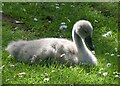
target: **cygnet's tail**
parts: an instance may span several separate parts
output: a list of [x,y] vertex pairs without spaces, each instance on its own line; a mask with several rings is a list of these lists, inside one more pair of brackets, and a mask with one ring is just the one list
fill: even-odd
[[20,54],[19,53],[23,47],[26,43],[26,41],[20,41],[22,40],[15,42],[17,41],[14,41],[10,42],[5,50],[9,52],[10,54],[11,55],[15,57],[16,57]]

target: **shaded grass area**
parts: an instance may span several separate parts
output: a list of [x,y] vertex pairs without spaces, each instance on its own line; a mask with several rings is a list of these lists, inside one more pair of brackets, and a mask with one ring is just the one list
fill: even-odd
[[[73,84],[71,83],[78,84],[118,84],[118,77],[116,77],[118,74],[114,72],[118,72],[118,64],[117,59],[118,61],[117,52],[117,47],[118,43],[117,38],[118,33],[117,32],[117,20],[116,16],[117,10],[117,3],[111,3],[113,4],[107,3],[20,3],[16,2],[18,3],[3,3],[3,12],[4,14],[12,17],[20,21],[26,25],[30,29],[28,30],[21,28],[17,27],[13,27],[8,23],[4,21],[3,20],[2,29],[2,37],[3,35],[2,43],[3,49],[2,47],[3,52],[2,55],[3,65],[3,69],[2,80],[3,84]],[[98,60],[98,66],[94,66],[90,67],[86,66],[82,66],[68,67],[63,65],[53,64],[48,66],[44,65],[44,66],[36,64],[32,65],[22,63],[18,62],[13,58],[9,56],[8,52],[4,51],[7,45],[10,41],[22,39],[24,40],[28,40],[41,38],[48,37],[59,37],[71,39],[71,31],[74,23],[80,19],[84,19],[89,20],[92,24],[94,28],[93,36],[93,40],[95,45],[96,56]],[[61,26],[61,22],[65,22],[65,24],[69,27],[65,30],[60,30],[59,27]],[[109,31],[112,31],[112,34],[107,37],[102,37],[102,35]],[[108,63],[112,64],[109,67]],[[34,32],[31,31],[34,30]],[[112,10],[115,9],[114,11]]]

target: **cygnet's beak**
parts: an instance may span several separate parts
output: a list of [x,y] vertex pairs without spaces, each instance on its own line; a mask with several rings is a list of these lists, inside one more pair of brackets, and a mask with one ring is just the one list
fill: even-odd
[[85,39],[85,42],[88,47],[91,51],[94,51],[94,44],[93,46],[92,38],[89,36],[88,35]]

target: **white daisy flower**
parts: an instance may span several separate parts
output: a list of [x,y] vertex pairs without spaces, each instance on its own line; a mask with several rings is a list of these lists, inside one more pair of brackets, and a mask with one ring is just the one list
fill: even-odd
[[64,30],[68,28],[68,26],[66,25],[61,25],[59,29],[62,30]]
[[49,80],[49,78],[44,78],[44,82],[48,82]]
[[105,71],[103,74],[104,77],[108,75],[107,71],[106,73]]
[[36,18],[34,18],[34,21],[38,21],[38,19]]
[[109,55],[112,56],[114,56],[114,54]]
[[105,66],[110,67],[111,65],[111,63],[107,63],[107,65]]

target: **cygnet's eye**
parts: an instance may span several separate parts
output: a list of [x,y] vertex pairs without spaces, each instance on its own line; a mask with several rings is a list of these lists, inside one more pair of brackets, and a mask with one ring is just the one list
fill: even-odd
[[87,31],[83,31],[86,33],[87,33]]

